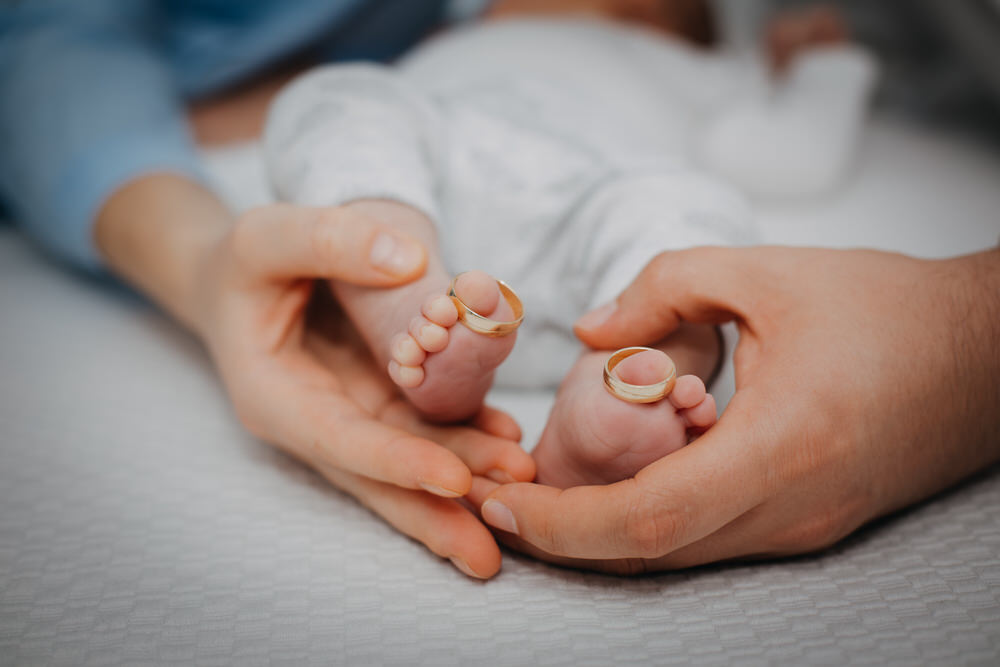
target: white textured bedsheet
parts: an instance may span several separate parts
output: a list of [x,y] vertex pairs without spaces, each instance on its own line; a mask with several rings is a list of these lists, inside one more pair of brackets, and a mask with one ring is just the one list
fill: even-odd
[[[629,580],[564,570],[507,553],[503,572],[489,583],[472,582],[311,473],[242,432],[198,343],[147,305],[119,289],[75,276],[48,264],[9,229],[0,229],[0,664],[564,664],[1000,664],[1000,473],[991,470],[947,494],[863,530],[823,555],[752,565],[728,565]],[[930,256],[950,255],[994,245],[1000,234],[1000,157],[957,137],[931,135],[881,120],[870,127],[855,175],[839,194],[825,199],[760,206],[767,241],[836,246],[866,245]],[[253,149],[235,149],[210,158],[234,201],[249,204],[259,197]],[[550,397],[497,394],[495,399],[521,418],[531,439],[545,418]],[[731,394],[731,369],[717,391]]]

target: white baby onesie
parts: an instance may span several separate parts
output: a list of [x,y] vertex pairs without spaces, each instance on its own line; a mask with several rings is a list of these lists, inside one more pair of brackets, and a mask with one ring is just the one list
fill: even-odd
[[321,67],[294,81],[275,101],[265,132],[265,159],[278,198],[305,205],[336,205],[362,198],[390,198],[424,210],[438,226],[441,250],[449,271],[480,269],[506,280],[521,294],[527,314],[514,351],[497,375],[499,385],[548,388],[557,384],[579,352],[571,324],[585,311],[612,299],[651,258],[664,250],[711,244],[739,245],[755,239],[748,209],[740,194],[687,164],[707,126],[734,97],[746,97],[746,80],[725,62],[653,33],[593,19],[495,21],[449,32],[426,43],[396,66],[344,65]]

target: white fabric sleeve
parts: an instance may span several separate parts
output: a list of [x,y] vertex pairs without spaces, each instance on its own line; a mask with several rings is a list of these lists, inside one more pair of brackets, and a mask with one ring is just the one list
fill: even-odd
[[264,155],[271,184],[280,200],[311,206],[330,206],[367,198],[395,200],[417,208],[434,220],[438,219],[436,191],[440,143],[439,124],[432,106],[424,97],[408,86],[389,67],[366,65],[335,65],[318,68],[295,80],[278,96],[270,111],[264,133]]
[[868,51],[853,45],[839,45],[833,47],[815,48],[797,56],[789,69],[767,97],[734,103],[709,122],[695,151],[695,157],[707,168],[734,183],[752,195],[766,197],[810,196],[834,189],[847,174],[860,137],[878,73],[878,63]]
[[651,260],[663,251],[710,245],[740,246],[758,242],[759,235],[747,202],[738,192],[709,176],[681,166],[672,169],[625,174],[604,186],[586,206],[584,217],[589,218],[581,231],[574,254],[576,279],[572,283],[586,290],[576,297],[586,312],[616,298]]

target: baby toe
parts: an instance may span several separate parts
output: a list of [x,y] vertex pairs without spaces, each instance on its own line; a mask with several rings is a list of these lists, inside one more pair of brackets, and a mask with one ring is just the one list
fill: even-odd
[[421,311],[425,318],[431,322],[445,328],[453,326],[457,322],[458,316],[457,308],[451,298],[445,295],[434,295],[426,300]]
[[447,329],[439,325],[433,323],[422,317],[416,317],[411,322],[409,328],[409,333],[422,349],[429,353],[439,352],[445,349],[448,344],[449,337]]
[[403,388],[413,388],[419,386],[424,381],[424,371],[422,367],[418,366],[404,366],[393,360],[389,362],[388,371],[390,378],[394,383]]
[[695,428],[704,429],[714,425],[717,419],[717,411],[714,397],[710,394],[706,394],[703,400],[693,407],[683,410],[679,413],[683,418],[688,428]]
[[706,395],[705,385],[701,379],[693,375],[685,375],[678,378],[673,389],[668,398],[675,408],[679,409],[685,409],[694,407],[703,401]]
[[500,315],[500,306],[506,304],[505,300],[501,299],[501,294],[496,280],[488,274],[481,271],[469,271],[459,275],[455,282],[455,293],[468,308],[481,315],[491,317]]
[[655,384],[663,381],[669,374],[673,365],[668,355],[658,350],[651,349],[637,353],[625,358],[612,370],[618,378],[629,384],[642,386]]
[[427,354],[425,350],[421,347],[413,337],[407,333],[401,333],[395,336],[390,345],[390,352],[392,359],[402,366],[420,366],[426,358]]

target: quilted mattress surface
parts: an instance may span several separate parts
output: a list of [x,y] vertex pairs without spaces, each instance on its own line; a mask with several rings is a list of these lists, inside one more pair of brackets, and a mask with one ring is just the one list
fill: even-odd
[[[199,344],[148,305],[113,285],[78,277],[52,266],[8,228],[0,229],[0,664],[114,665],[121,664],[529,664],[533,665],[646,664],[982,664],[1000,664],[1000,471],[989,471],[942,496],[866,528],[824,554],[775,562],[722,566],[630,579],[557,569],[508,552],[502,573],[489,583],[472,582],[311,473],[242,432]],[[930,135],[882,120],[871,127],[855,175],[839,194],[809,201],[760,204],[766,240],[792,244],[867,245],[938,257],[996,244],[1000,228],[1000,159],[960,138]],[[240,204],[252,204],[259,172],[252,146],[210,156],[222,187]],[[498,394],[495,399],[522,419],[530,442],[545,418],[551,396]],[[731,393],[731,370],[718,391]]]

